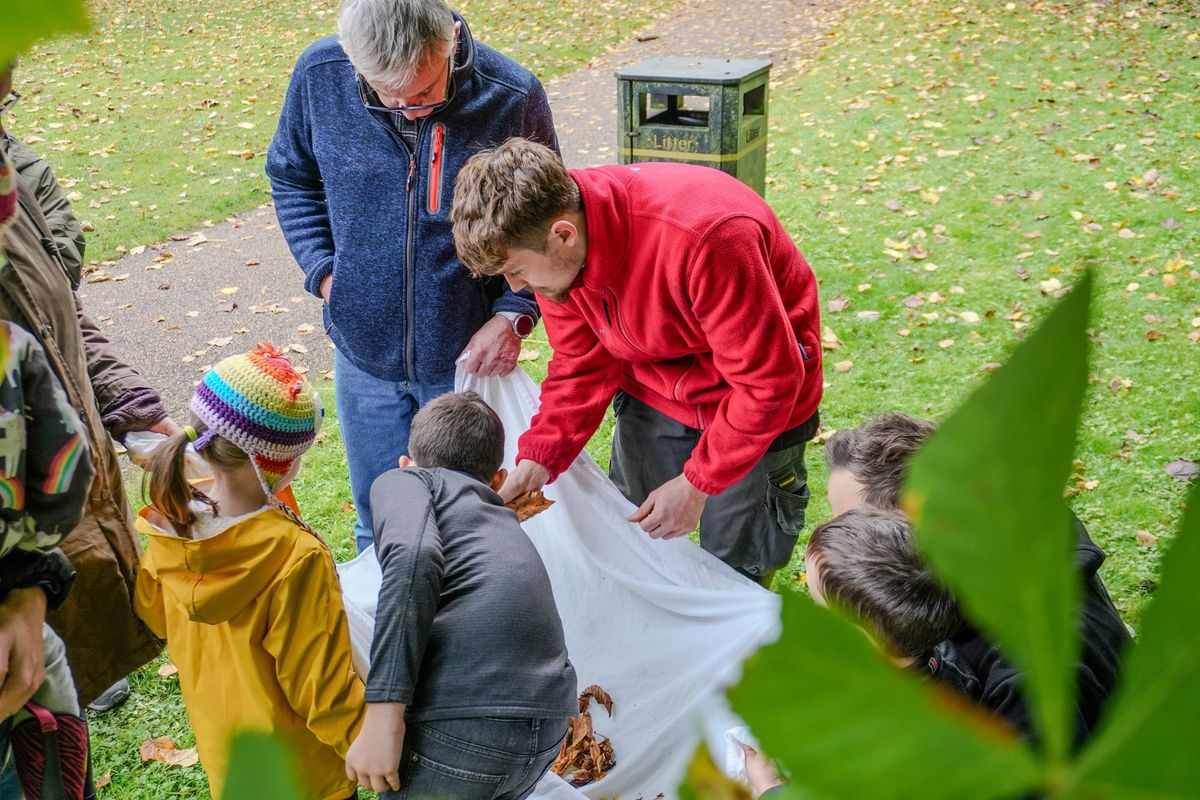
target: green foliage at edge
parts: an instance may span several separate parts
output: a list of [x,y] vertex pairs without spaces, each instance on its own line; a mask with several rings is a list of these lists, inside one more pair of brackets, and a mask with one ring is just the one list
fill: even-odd
[[83,0],[6,0],[3,23],[0,27],[0,65],[5,64],[39,40],[58,33],[87,31],[90,25]]
[[1146,613],[1138,640],[1126,655],[1121,688],[1110,705],[1101,728],[1079,762],[1077,797],[1129,800],[1195,797],[1200,785],[1200,760],[1196,757],[1194,736],[1200,729],[1200,577],[1200,480],[1195,481],[1188,500],[1184,520],[1173,546],[1164,558],[1161,588]]
[[1080,648],[1076,628],[1080,588],[1072,566],[1074,532],[1062,491],[1071,470],[1087,375],[1087,320],[1093,280],[1090,271],[1026,341],[1017,347],[1008,365],[1002,368],[938,429],[913,462],[903,500],[915,523],[918,544],[926,558],[950,586],[968,614],[1027,673],[1023,689],[1051,763],[1064,761],[1072,741],[1074,713],[1074,666]]
[[231,761],[223,796],[227,800],[292,800],[304,796],[292,777],[288,756],[280,744],[268,735],[247,731],[234,737],[231,747]]
[[1038,776],[1032,754],[1012,731],[1006,730],[971,706],[891,664],[853,623],[795,593],[784,595],[782,639],[753,658],[740,685],[729,693],[735,710],[748,722],[766,751],[793,774],[793,790],[804,789],[832,798],[910,799],[1013,797],[1034,784]]

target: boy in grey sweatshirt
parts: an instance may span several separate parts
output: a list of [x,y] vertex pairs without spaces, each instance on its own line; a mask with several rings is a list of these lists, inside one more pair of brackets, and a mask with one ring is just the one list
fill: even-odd
[[413,419],[408,455],[400,459],[401,468],[383,474],[372,484],[371,497],[376,552],[383,572],[366,694],[368,709],[363,728],[347,755],[347,774],[385,798],[422,797],[519,799],[528,795],[556,757],[570,717],[577,713],[577,688],[550,582],[538,552],[495,490],[503,481],[503,425],[495,413],[476,393],[446,394],[423,407]]

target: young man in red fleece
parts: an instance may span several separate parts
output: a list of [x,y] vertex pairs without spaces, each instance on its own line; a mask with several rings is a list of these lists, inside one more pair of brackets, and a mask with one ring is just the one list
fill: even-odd
[[808,493],[803,450],[817,428],[822,379],[817,289],[814,274],[767,203],[733,177],[707,167],[653,163],[568,171],[552,150],[524,139],[512,140],[471,157],[456,183],[452,214],[454,239],[461,260],[475,275],[504,275],[513,290],[528,287],[536,293],[553,351],[538,413],[519,442],[518,463],[499,492],[506,501],[553,480],[571,464],[600,423],[611,400],[617,416],[609,475],[638,509],[631,518],[654,538],[684,536],[700,524],[701,546],[743,574],[766,583],[774,570],[788,562],[803,522]]

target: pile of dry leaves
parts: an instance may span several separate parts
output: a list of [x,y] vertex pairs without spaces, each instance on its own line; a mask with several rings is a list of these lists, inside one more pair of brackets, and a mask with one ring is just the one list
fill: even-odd
[[580,714],[570,720],[570,728],[559,754],[550,769],[556,774],[569,780],[573,786],[579,787],[599,779],[615,765],[615,757],[610,740],[604,737],[597,740],[588,708],[592,698],[602,705],[611,717],[613,704],[610,696],[599,685],[590,685],[580,694],[579,701]]

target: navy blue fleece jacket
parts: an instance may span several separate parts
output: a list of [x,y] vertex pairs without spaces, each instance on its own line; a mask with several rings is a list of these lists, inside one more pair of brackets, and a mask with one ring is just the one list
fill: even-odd
[[532,73],[489,47],[474,41],[464,22],[461,29],[449,103],[420,122],[415,151],[407,146],[387,114],[366,109],[355,71],[335,36],[316,41],[303,53],[296,64],[266,164],[280,226],[305,276],[305,290],[317,295],[323,278],[334,275],[324,324],[336,347],[357,367],[385,381],[445,382],[453,377],[454,362],[472,335],[497,311],[513,311],[537,316],[537,304],[529,293],[512,293],[501,277],[473,279],[457,259],[448,215],[455,177],[471,155],[518,135],[558,148],[545,91]]

